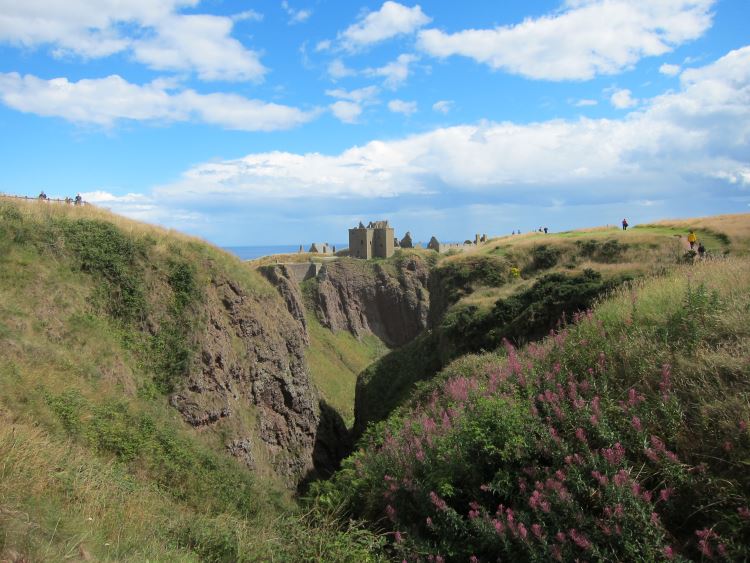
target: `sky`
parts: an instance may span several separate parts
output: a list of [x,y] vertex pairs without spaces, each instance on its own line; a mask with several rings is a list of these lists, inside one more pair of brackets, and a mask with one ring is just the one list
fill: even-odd
[[463,240],[479,233],[502,235],[547,226],[553,231],[629,221],[631,225],[658,219],[750,211],[750,2],[746,0],[575,0],[508,2],[480,0],[407,2],[342,0],[23,0],[0,0],[0,193],[35,196],[43,189],[51,198],[80,194],[88,201],[133,218],[197,235],[221,246],[346,242],[347,229],[362,221],[389,219],[399,237],[409,230],[415,240]]

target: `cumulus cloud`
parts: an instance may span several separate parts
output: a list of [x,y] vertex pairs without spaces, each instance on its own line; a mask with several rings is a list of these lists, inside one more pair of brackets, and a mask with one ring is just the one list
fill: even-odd
[[228,17],[196,14],[180,15],[178,10],[196,6],[199,0],[136,0],[129,2],[114,0],[70,0],[63,2],[0,0],[0,41],[31,48],[48,45],[55,55],[63,56],[71,54],[87,58],[99,58],[122,52],[130,53],[135,60],[157,70],[195,71],[200,78],[208,80],[259,80],[266,71],[256,52],[246,48],[231,36],[234,22],[259,19],[259,13],[248,11]]
[[120,120],[151,121],[197,121],[232,129],[251,131],[266,131],[291,128],[311,120],[317,115],[316,111],[306,112],[297,108],[245,98],[238,95],[221,93],[201,94],[189,89],[176,91],[169,81],[157,80],[144,85],[132,84],[116,74],[100,79],[84,79],[73,83],[64,77],[47,80],[31,75],[23,76],[17,73],[0,73],[0,98],[5,105],[20,111],[45,116],[59,117],[75,123],[110,127]]
[[312,10],[300,9],[298,10],[291,7],[287,0],[283,0],[281,4],[282,8],[287,14],[290,18],[288,22],[291,26],[292,25],[305,22],[312,14]]
[[618,109],[625,109],[633,107],[637,105],[639,101],[632,97],[632,92],[628,89],[620,89],[613,92],[610,98],[610,101],[613,106]]
[[577,107],[585,107],[594,106],[598,104],[599,103],[595,100],[591,99],[579,99],[574,102],[573,105]]
[[359,103],[350,101],[340,100],[330,105],[329,107],[334,116],[344,123],[351,124],[355,124],[362,112],[362,107]]
[[494,195],[499,198],[524,197],[536,201],[543,196],[582,201],[608,197],[613,201],[657,199],[671,192],[682,193],[686,186],[703,186],[712,180],[725,182],[727,186],[748,186],[750,145],[750,46],[730,53],[710,65],[682,72],[680,91],[645,100],[640,108],[619,119],[562,119],[526,124],[485,122],[438,129],[399,140],[370,142],[335,154],[273,152],[252,154],[240,159],[202,164],[187,171],[179,181],[154,189],[154,198],[198,206],[208,198],[224,197],[234,205],[252,205],[259,200],[286,200],[303,198],[378,198],[400,196],[417,197],[446,191]]
[[391,89],[396,89],[406,81],[410,73],[410,64],[418,60],[417,56],[409,54],[401,54],[393,61],[379,68],[369,69],[365,71],[366,75],[384,77],[384,85]]
[[516,25],[497,27],[493,29],[470,29],[452,33],[431,29],[419,31],[418,44],[423,51],[433,56],[443,58],[455,55],[465,56],[496,69],[536,79],[557,80],[586,80],[601,74],[614,74],[632,66],[644,57],[661,55],[686,42],[698,38],[710,27],[712,20],[711,8],[716,0],[671,0],[660,2],[649,0],[566,0],[561,10],[541,17],[527,19]]
[[413,101],[406,101],[395,99],[388,102],[388,108],[391,112],[396,113],[400,113],[408,116],[413,114],[413,113],[417,112],[417,102]]
[[659,72],[665,75],[670,76],[675,76],[679,73],[681,69],[680,65],[663,63],[659,68]]
[[346,66],[341,60],[337,58],[330,62],[327,68],[328,74],[334,81],[346,77],[355,75],[356,71]]
[[432,105],[433,111],[444,114],[448,114],[453,108],[454,102],[450,100],[440,100],[436,102]]
[[356,123],[363,110],[363,105],[377,102],[375,98],[379,90],[376,86],[371,86],[349,91],[342,89],[334,89],[326,91],[326,95],[339,99],[339,101],[333,103],[329,107],[334,116],[344,123],[352,124]]
[[353,51],[389,39],[398,35],[409,34],[430,22],[431,18],[424,14],[420,6],[416,5],[411,8],[390,0],[383,3],[379,10],[368,14],[339,34],[339,40],[344,48]]
[[132,46],[134,55],[137,60],[156,70],[185,71],[195,70],[199,78],[206,80],[230,80],[235,81],[254,80],[263,76],[265,69],[261,63],[257,54],[244,48],[240,42],[230,37],[233,22],[230,18],[206,15],[171,16],[161,24],[158,32],[150,38],[137,41]]

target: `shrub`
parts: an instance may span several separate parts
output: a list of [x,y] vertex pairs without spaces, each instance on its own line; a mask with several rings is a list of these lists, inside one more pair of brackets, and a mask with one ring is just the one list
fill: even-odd
[[542,270],[551,268],[555,266],[560,258],[561,252],[559,249],[545,245],[535,246],[532,252],[532,262],[531,266],[533,270]]
[[[675,280],[652,283],[653,293],[625,291],[599,314],[590,312],[575,314],[575,325],[563,328],[542,342],[518,351],[508,343],[504,354],[479,356],[473,363],[459,362],[449,367],[413,401],[385,422],[370,429],[333,481],[321,486],[321,503],[345,502],[351,513],[387,525],[396,538],[393,547],[403,558],[477,560],[646,560],[719,558],[744,561],[750,554],[750,483],[742,461],[750,455],[747,365],[741,359],[750,337],[746,327],[750,304],[746,293],[734,293],[737,332],[724,330],[726,297],[703,286],[688,284],[681,299],[674,299]],[[658,335],[666,329],[691,333],[692,338],[666,340]],[[707,350],[706,379],[702,379],[700,350]],[[727,375],[721,381],[714,375],[719,361]]]

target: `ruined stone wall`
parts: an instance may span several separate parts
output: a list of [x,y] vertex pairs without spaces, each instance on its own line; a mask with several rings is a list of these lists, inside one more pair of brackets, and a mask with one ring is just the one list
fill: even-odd
[[373,255],[373,230],[366,228],[354,228],[349,230],[349,252],[351,257],[365,259],[370,259]]
[[373,250],[372,255],[373,257],[386,258],[392,256],[395,250],[394,245],[394,228],[379,228],[374,230],[373,241]]

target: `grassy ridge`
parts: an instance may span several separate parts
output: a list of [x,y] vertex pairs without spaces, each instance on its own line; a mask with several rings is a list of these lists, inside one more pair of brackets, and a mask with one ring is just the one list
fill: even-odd
[[384,423],[368,431],[360,451],[345,462],[335,480],[318,488],[320,503],[345,504],[352,513],[388,525],[393,532],[393,548],[404,557],[495,560],[498,556],[512,560],[650,560],[715,558],[741,561],[750,555],[750,483],[746,466],[750,453],[750,293],[750,266],[747,261],[732,260],[682,267],[666,277],[638,281],[541,344],[456,360]]
[[[196,433],[168,403],[165,397],[192,362],[205,315],[205,293],[213,278],[230,279],[248,294],[280,308],[276,292],[265,280],[229,255],[198,240],[126,220],[92,207],[55,206],[36,202],[20,203],[0,199],[0,490],[0,559],[62,560],[71,557],[105,560],[233,561],[346,559],[353,553],[367,561],[378,536],[336,523],[325,513],[301,514],[260,451],[253,451],[258,469],[253,473],[227,455],[221,428]],[[231,422],[252,428],[254,415],[250,406]]]

